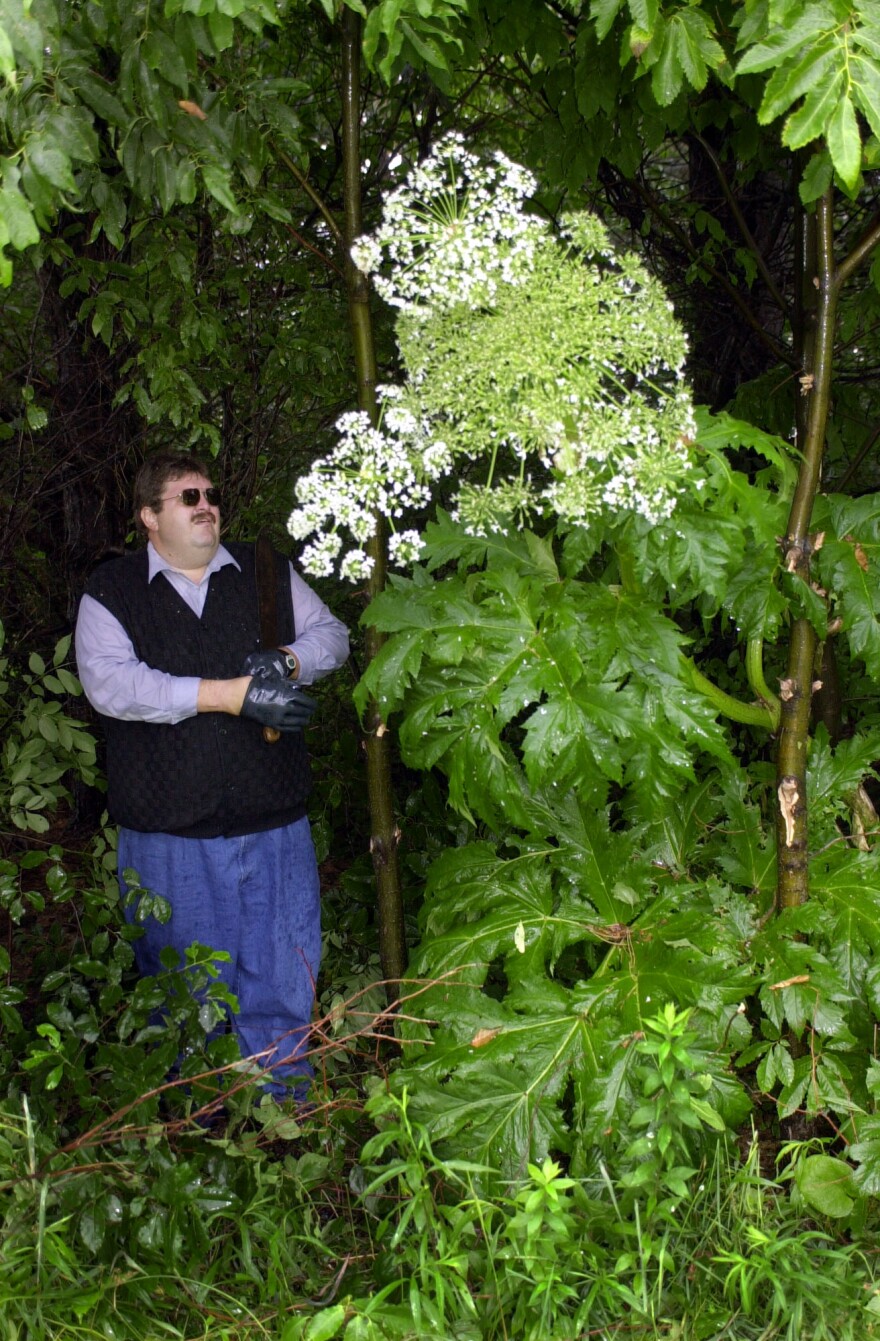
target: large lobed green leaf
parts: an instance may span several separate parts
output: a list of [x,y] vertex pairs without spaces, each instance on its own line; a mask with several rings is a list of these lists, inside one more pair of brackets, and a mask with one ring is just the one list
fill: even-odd
[[[532,791],[550,786],[593,793],[597,778],[635,786],[649,810],[692,778],[694,759],[702,752],[727,757],[725,735],[708,700],[694,690],[680,656],[685,639],[676,624],[645,597],[605,585],[561,577],[546,543],[528,535],[506,538],[503,546],[484,545],[486,568],[479,573],[448,575],[432,583],[423,573],[410,580],[399,578],[370,605],[369,620],[378,628],[393,635],[372,663],[356,693],[361,706],[372,694],[386,713],[403,708],[400,738],[406,761],[417,768],[442,767],[450,778],[450,798],[458,808],[497,824],[512,778],[521,766]],[[449,552],[448,528],[440,526],[439,531],[444,553]]]

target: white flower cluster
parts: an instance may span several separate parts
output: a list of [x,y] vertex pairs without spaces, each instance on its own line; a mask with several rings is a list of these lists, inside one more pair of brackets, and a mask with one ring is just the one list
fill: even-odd
[[[316,462],[311,471],[297,482],[296,495],[300,505],[288,519],[288,530],[297,541],[316,535],[301,555],[303,569],[314,576],[330,576],[343,544],[338,528],[348,531],[358,546],[346,554],[340,568],[342,576],[358,582],[369,576],[374,564],[363,548],[375,533],[375,518],[378,513],[394,523],[408,511],[426,506],[431,494],[423,471],[416,469],[417,456],[411,449],[425,435],[413,412],[398,402],[398,388],[379,388],[388,404],[383,417],[383,432],[373,427],[366,412],[349,412],[340,417],[335,425],[340,438],[332,453]],[[396,537],[392,553],[402,562],[411,562],[417,554],[410,530]]]
[[[547,224],[523,211],[523,202],[533,195],[537,184],[532,175],[499,152],[487,163],[468,150],[460,133],[444,135],[432,152],[384,202],[382,221],[376,233],[356,240],[351,255],[359,269],[372,276],[376,289],[390,305],[424,315],[463,303],[470,306],[493,302],[500,285],[521,283],[529,271],[535,251],[548,236]],[[391,267],[387,274],[378,270],[386,260]]]
[[695,429],[690,394],[682,380],[686,341],[664,292],[633,256],[617,254],[601,221],[586,213],[567,220],[558,237],[524,207],[536,181],[500,153],[482,163],[457,135],[448,136],[386,201],[379,230],[354,244],[353,259],[398,312],[396,332],[405,377],[401,386],[379,388],[381,412],[378,428],[362,413],[346,413],[337,423],[339,442],[297,485],[298,506],[287,523],[294,538],[307,541],[302,566],[312,575],[330,575],[338,562],[341,576],[362,582],[373,568],[367,549],[380,514],[392,525],[388,556],[396,565],[416,562],[423,545],[417,530],[405,529],[404,516],[429,504],[433,485],[463,461],[472,462],[455,501],[460,522],[472,533],[482,534],[528,523],[530,513],[551,513],[575,525],[611,512],[634,511],[654,524],[668,518],[688,480]]

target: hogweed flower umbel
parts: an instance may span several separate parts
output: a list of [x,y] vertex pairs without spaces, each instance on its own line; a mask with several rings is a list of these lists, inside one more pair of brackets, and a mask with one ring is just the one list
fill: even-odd
[[379,229],[355,243],[351,255],[398,312],[396,334],[405,376],[400,385],[380,388],[381,418],[376,428],[365,414],[346,414],[338,422],[339,442],[299,483],[289,529],[297,540],[314,536],[301,559],[306,572],[328,574],[339,558],[341,575],[362,581],[372,567],[365,551],[379,513],[390,522],[390,561],[404,565],[418,559],[419,535],[404,519],[430,502],[433,484],[466,462],[469,478],[456,495],[457,515],[469,531],[482,534],[549,513],[571,524],[630,510],[656,523],[670,515],[691,471],[690,440],[695,432],[691,398],[682,376],[687,343],[662,289],[634,257],[616,252],[601,221],[588,214],[573,216],[557,231],[526,208],[536,181],[500,153],[483,162],[455,135],[446,137],[386,200]]

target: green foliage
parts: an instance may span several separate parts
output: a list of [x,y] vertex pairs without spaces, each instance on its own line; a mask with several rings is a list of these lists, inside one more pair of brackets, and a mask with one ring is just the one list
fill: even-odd
[[[516,1335],[534,1341],[556,1336],[613,1335],[621,1321],[648,1337],[751,1338],[751,1319],[767,1338],[852,1338],[871,1333],[870,1279],[862,1252],[807,1227],[779,1199],[780,1186],[759,1177],[755,1142],[739,1167],[719,1140],[706,1146],[698,1174],[687,1168],[686,1191],[670,1164],[669,1181],[676,1191],[663,1207],[633,1204],[643,1165],[637,1145],[622,1146],[591,1178],[570,1178],[551,1158],[530,1165],[510,1187],[485,1187],[486,1168],[465,1159],[439,1160],[424,1126],[413,1118],[411,1099],[405,1090],[398,1098],[379,1093],[368,1103],[380,1130],[364,1147],[358,1175],[363,1204],[375,1227],[377,1288],[369,1295],[354,1295],[286,1325],[283,1341],[320,1337],[359,1341],[444,1335],[488,1341]],[[690,1081],[691,1064],[678,1016],[667,1011],[653,1020],[671,1092]],[[678,1101],[668,1152],[681,1141],[693,1155],[702,1115]],[[639,1066],[654,1074],[657,1052],[645,1039],[634,1044]]]
[[823,139],[833,167],[844,187],[853,192],[861,182],[862,138],[856,113],[861,113],[874,137],[880,136],[880,29],[874,8],[869,4],[814,3],[782,6],[782,13],[767,4],[754,5],[740,28],[738,50],[743,53],[737,65],[737,75],[771,72],[758,111],[759,122],[766,124],[789,112],[782,134],[782,143],[793,151]]
[[[116,246],[121,245],[129,192],[142,204],[155,198],[164,213],[177,202],[188,204],[195,198],[197,176],[210,196],[231,213],[238,208],[229,182],[236,128],[200,69],[200,61],[214,59],[232,45],[237,30],[259,34],[264,26],[280,21],[275,8],[264,0],[201,0],[195,5],[169,0],[161,14],[144,5],[106,5],[98,9],[58,6],[52,0],[33,6],[15,0],[4,10],[0,51],[6,53],[0,69],[6,80],[0,94],[0,139],[7,148],[0,179],[0,281],[8,285],[12,271],[6,246],[20,251],[35,243],[63,208],[93,209],[97,215],[94,236],[102,229]],[[106,51],[118,53],[118,73],[107,79]],[[117,157],[117,144],[126,187],[109,166]]]
[[[17,829],[43,834],[50,828],[50,815],[60,800],[69,798],[67,782],[72,775],[91,785],[96,785],[95,739],[79,722],[65,715],[63,701],[67,695],[78,696],[83,692],[69,665],[70,636],[58,641],[49,666],[36,651],[30,654],[25,672],[9,654],[0,656],[0,717],[3,739],[0,779],[0,808]],[[0,622],[0,652],[4,650],[5,634]]]
[[[599,524],[558,534],[469,537],[446,518],[428,528],[427,567],[391,583],[368,616],[390,636],[358,689],[400,715],[400,741],[408,764],[446,774],[451,804],[483,829],[474,840],[443,853],[428,871],[420,941],[408,970],[420,1020],[408,1013],[398,1029],[406,1051],[393,1085],[407,1087],[411,1112],[450,1156],[468,1154],[516,1179],[530,1162],[563,1158],[578,1176],[594,1168],[597,1150],[637,1112],[653,1130],[679,1102],[702,1121],[740,1125],[751,1104],[731,1065],[776,1103],[780,1117],[829,1115],[850,1141],[875,1122],[868,1072],[877,1007],[871,966],[880,946],[876,858],[848,844],[855,795],[880,752],[880,739],[871,723],[833,748],[820,727],[809,760],[812,903],[770,922],[775,883],[773,800],[763,767],[741,767],[759,745],[717,718],[730,695],[688,675],[683,628],[699,652],[707,631],[730,615],[750,638],[775,639],[802,607],[772,548],[783,521],[791,468],[778,443],[739,425],[702,419],[700,485],[665,526]],[[851,657],[877,673],[857,602],[871,599],[875,500],[823,499],[815,547]],[[673,1035],[683,1009],[705,1050],[694,1086],[648,1089],[632,1045],[660,1005]],[[672,1194],[669,1152],[669,1135],[653,1166],[640,1131],[631,1137],[657,1204]],[[750,478],[730,468],[720,445],[725,437],[765,458]],[[864,580],[857,586],[839,566],[849,554]],[[816,619],[826,628],[826,596],[816,593]],[[741,667],[733,696],[746,696]],[[871,1143],[855,1147],[870,1164]],[[766,567],[745,562],[769,554]]]
[[389,84],[407,62],[425,65],[440,82],[448,74],[453,60],[462,50],[462,41],[454,29],[468,11],[468,0],[380,0],[366,11],[361,4],[350,4],[351,8],[366,14],[363,37],[364,58]]

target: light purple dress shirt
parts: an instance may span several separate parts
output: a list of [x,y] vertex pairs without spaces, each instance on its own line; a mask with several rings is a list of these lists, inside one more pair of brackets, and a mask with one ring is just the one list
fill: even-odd
[[[122,720],[173,724],[196,714],[199,677],[176,677],[139,661],[132,643],[119,621],[99,602],[85,594],[80,605],[75,634],[77,670],[88,700],[99,713]],[[296,654],[300,669],[296,684],[309,685],[339,667],[349,655],[348,631],[297,573],[289,566],[297,640],[289,648]],[[221,544],[198,583],[194,583],[181,572],[172,568],[149,543],[147,548],[149,565],[148,580],[167,580],[196,615],[201,617],[211,575],[228,563],[240,566]]]

